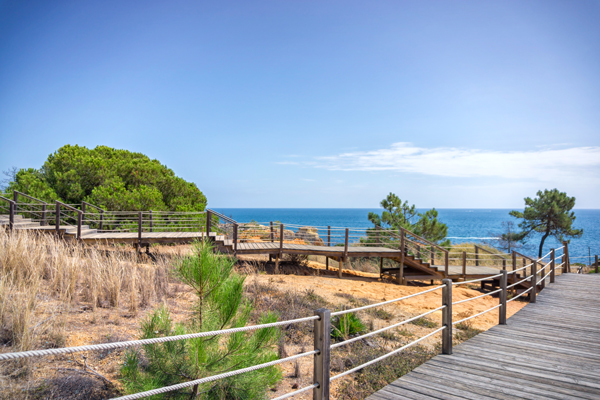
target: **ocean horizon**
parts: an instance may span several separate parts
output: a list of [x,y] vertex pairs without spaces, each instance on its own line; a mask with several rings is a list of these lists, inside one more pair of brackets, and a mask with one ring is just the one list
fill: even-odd
[[[367,217],[369,212],[374,212],[380,215],[383,208],[212,208],[215,210],[239,222],[249,222],[253,221],[263,224],[267,224],[271,221],[280,221],[284,224],[288,224],[321,227],[345,227],[365,229],[373,226]],[[502,233],[502,221],[512,221],[518,224],[518,220],[507,214],[514,209],[494,208],[436,208],[439,220],[448,226],[448,238],[454,243],[472,242],[494,246],[497,239],[493,236]],[[572,227],[584,229],[583,237],[576,239],[571,239],[569,246],[572,262],[583,262],[587,264],[589,260],[589,255],[600,254],[600,209],[574,209],[576,219]],[[534,235],[527,242],[525,246],[520,251],[532,256],[537,255],[541,235]],[[561,246],[560,242],[549,236],[544,245],[544,253],[550,250]],[[428,209],[416,209],[422,213]]]

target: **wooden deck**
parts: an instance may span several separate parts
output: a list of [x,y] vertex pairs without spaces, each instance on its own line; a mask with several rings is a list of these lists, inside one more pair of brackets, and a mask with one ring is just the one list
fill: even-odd
[[556,278],[556,283],[546,287],[537,298],[537,303],[529,304],[507,321],[507,325],[498,325],[455,347],[452,355],[439,355],[369,397],[370,400],[425,399],[600,399],[600,302],[600,275],[565,274]]

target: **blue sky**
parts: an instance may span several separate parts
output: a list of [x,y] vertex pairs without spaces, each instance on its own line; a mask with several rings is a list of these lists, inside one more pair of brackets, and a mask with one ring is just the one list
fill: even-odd
[[0,168],[41,166],[48,155],[64,144],[103,145],[140,152],[161,161],[185,179],[195,182],[208,198],[210,207],[376,207],[389,191],[421,207],[522,208],[524,196],[533,196],[540,189],[556,187],[577,198],[577,208],[600,208],[600,1],[337,1],[281,0],[277,1],[39,1],[0,1]]

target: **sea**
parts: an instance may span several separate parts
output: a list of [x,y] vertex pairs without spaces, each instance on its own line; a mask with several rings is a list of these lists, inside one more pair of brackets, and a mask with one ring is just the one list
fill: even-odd
[[[267,225],[270,221],[281,221],[284,225],[289,224],[311,226],[320,226],[343,227],[365,229],[373,226],[367,217],[370,211],[381,214],[382,208],[223,208],[213,209],[240,222],[256,221]],[[446,224],[448,228],[448,238],[454,243],[474,242],[493,246],[498,243],[494,236],[503,233],[502,222],[507,221],[513,221],[517,224],[518,220],[509,215],[510,209],[438,209],[438,220]],[[588,264],[591,255],[592,261],[595,254],[600,254],[600,209],[576,209],[575,214],[576,218],[573,228],[583,229],[583,237],[570,240],[569,249],[572,261]],[[541,235],[531,237],[520,251],[531,256],[537,256]],[[556,239],[549,237],[546,241],[544,247],[544,254],[552,248],[557,248],[561,246]],[[418,210],[422,212],[427,210]]]

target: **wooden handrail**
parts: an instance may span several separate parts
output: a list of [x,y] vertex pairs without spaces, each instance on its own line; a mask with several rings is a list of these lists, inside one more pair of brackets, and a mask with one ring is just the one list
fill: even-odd
[[82,202],[82,206],[90,206],[96,209],[102,211],[100,212],[105,212],[107,211],[93,204],[83,201]]
[[[15,196],[15,198],[19,195],[27,198],[33,200],[40,202],[41,204],[45,204],[47,205],[48,203],[40,199],[38,199],[36,198],[23,193],[15,190],[14,192],[13,190],[13,196]],[[16,203],[16,200],[15,201]]]
[[492,252],[482,247],[475,245],[474,246],[475,248],[483,251],[491,255],[504,259],[507,259],[503,256],[505,255],[510,258],[510,254],[506,253],[502,253],[502,255],[495,253]]
[[211,209],[208,209],[207,207],[206,211],[211,213],[212,214],[217,216],[221,219],[223,219],[227,221],[228,222],[236,224],[238,222],[234,220],[233,219],[226,216]]
[[59,206],[64,207],[71,210],[79,213],[83,213],[83,211],[69,205],[61,202],[57,200],[56,199],[55,204],[61,205]]

